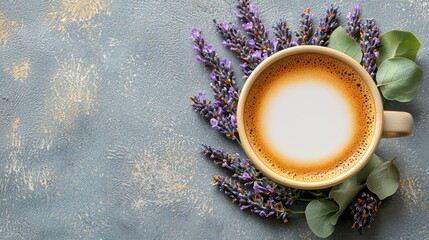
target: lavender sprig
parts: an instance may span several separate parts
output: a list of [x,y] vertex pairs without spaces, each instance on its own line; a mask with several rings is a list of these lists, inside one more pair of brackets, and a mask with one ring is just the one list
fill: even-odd
[[247,159],[241,159],[237,153],[233,155],[227,153],[221,148],[216,149],[209,146],[205,144],[202,144],[202,153],[207,156],[214,160],[215,164],[220,166],[228,170],[228,172],[232,173],[232,176],[237,178],[244,183],[244,186],[253,188],[255,192],[264,195],[269,196],[278,201],[282,200],[283,201],[290,199],[294,202],[299,196],[303,192],[300,190],[291,188],[279,185],[273,181],[262,175],[262,173]]
[[348,35],[357,41],[359,40],[360,36],[360,30],[362,22],[362,20],[360,17],[360,8],[358,4],[356,2],[353,6],[353,13],[349,12],[347,16],[347,26],[345,30]]
[[254,41],[255,47],[255,56],[257,56],[263,60],[272,54],[274,51],[272,42],[269,39],[269,30],[265,27],[257,10],[255,5],[253,4],[251,0],[239,0],[237,6],[238,10],[237,17],[241,22],[243,28]]
[[237,109],[237,104],[240,92],[236,83],[235,76],[230,61],[226,59],[220,60],[218,56],[210,44],[206,43],[200,29],[196,28],[192,30],[192,39],[194,43],[194,49],[200,54],[195,58],[199,61],[205,64],[205,66],[211,68],[212,72],[210,74],[211,83],[210,85],[214,92],[214,96],[215,100],[212,102],[206,100],[205,95],[200,94],[197,96],[190,97],[193,102],[194,109],[202,115],[208,118],[211,117],[210,122],[213,128],[224,134],[229,138],[233,140],[236,140],[238,136],[235,116]]
[[327,46],[329,43],[329,38],[331,34],[339,25],[338,20],[339,15],[340,17],[339,7],[335,7],[332,5],[330,5],[327,10],[326,13],[325,18],[320,19],[319,25],[317,30],[315,34],[312,39],[312,45]]
[[213,20],[216,25],[217,30],[222,36],[224,38],[223,45],[227,47],[231,50],[234,51],[243,62],[240,66],[245,75],[245,76],[249,76],[251,73],[262,60],[262,59],[258,57],[259,52],[255,54],[255,43],[253,39],[248,39],[242,35],[237,27],[231,23],[227,22],[219,22],[215,19]]
[[216,111],[216,107],[211,101],[206,99],[206,96],[204,92],[200,92],[198,95],[190,96],[191,102],[192,100],[192,105],[194,109],[194,111],[198,113],[202,116],[209,119],[213,118],[214,115]]
[[352,226],[353,229],[357,228],[361,235],[364,227],[370,227],[370,223],[374,221],[374,216],[377,214],[379,205],[382,203],[376,199],[378,198],[369,192],[362,192],[358,198],[356,203],[350,206],[351,212],[353,216],[354,222]]
[[219,190],[223,192],[232,199],[233,203],[238,203],[240,210],[248,209],[252,212],[256,213],[262,217],[274,217],[281,220],[286,223],[288,221],[289,213],[289,207],[293,202],[289,198],[289,201],[277,201],[270,197],[267,198],[259,194],[250,191],[243,188],[240,183],[233,180],[231,178],[219,176],[215,176],[213,185],[219,188]]
[[287,24],[286,20],[279,20],[274,27],[275,30],[274,33],[277,39],[277,46],[275,47],[276,51],[279,51],[290,47],[297,46],[297,43],[293,40],[292,39],[292,35],[288,25]]
[[[214,104],[209,100],[206,99],[204,91],[198,94],[190,97],[194,111],[198,113],[202,116],[209,119],[213,129],[217,130],[226,135],[229,139],[235,140],[238,138],[237,131],[237,126],[235,116],[232,114],[224,114],[223,109],[219,104],[219,102],[215,100]],[[231,105],[229,104],[223,107],[225,108],[236,109],[236,105]],[[232,102],[231,98],[229,102]]]
[[200,29],[194,28],[192,31],[192,39],[194,43],[194,50],[200,54],[195,58],[199,61],[205,64],[206,67],[211,67],[212,71],[210,75],[210,79],[212,80],[212,84],[217,92],[224,88],[230,89],[228,88],[232,87],[235,92],[239,92],[236,82],[234,73],[232,69],[231,62],[227,59],[220,60],[218,56],[214,50],[211,44],[205,42],[204,38]]
[[311,44],[312,33],[313,29],[313,14],[309,12],[312,11],[308,8],[304,10],[304,11],[301,15],[301,17],[299,21],[299,30],[295,32],[297,39],[298,46],[299,45],[307,45]]
[[365,69],[371,76],[375,80],[376,73],[377,69],[376,61],[379,56],[378,50],[380,46],[379,29],[375,24],[375,21],[372,19],[368,19],[366,23],[362,25],[360,32],[360,42],[361,50],[363,54],[362,64]]
[[227,153],[221,148],[216,149],[209,146],[203,143],[201,148],[203,155],[209,156],[210,158],[214,160],[215,164],[220,166],[226,169],[236,177],[240,180],[244,182],[245,186],[251,186],[255,181],[260,180],[261,174],[249,160],[240,158],[238,153],[232,155]]
[[[211,124],[213,129],[220,131],[221,133],[226,135],[229,139],[233,140],[237,140],[238,136],[237,125],[235,116],[231,114],[227,116],[220,114],[218,116],[213,118],[210,120],[210,124]],[[219,111],[221,111],[221,108],[219,108]]]

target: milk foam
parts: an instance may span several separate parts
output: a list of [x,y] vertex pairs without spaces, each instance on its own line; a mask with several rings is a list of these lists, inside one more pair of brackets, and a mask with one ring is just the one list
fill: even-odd
[[319,54],[301,54],[290,56],[285,60],[280,60],[264,70],[253,84],[246,99],[246,107],[244,111],[244,127],[251,146],[254,152],[263,163],[279,174],[295,180],[308,182],[325,180],[333,178],[347,171],[355,165],[367,150],[372,140],[375,127],[375,104],[370,90],[364,79],[351,67],[346,65],[334,58]]
[[299,83],[291,84],[285,84],[277,89],[265,103],[263,115],[267,118],[263,123],[264,137],[277,153],[281,154],[286,158],[290,158],[309,163],[316,163],[322,159],[333,157],[341,152],[349,143],[353,135],[353,115],[352,107],[344,96],[334,86],[321,83],[314,79],[303,79]]

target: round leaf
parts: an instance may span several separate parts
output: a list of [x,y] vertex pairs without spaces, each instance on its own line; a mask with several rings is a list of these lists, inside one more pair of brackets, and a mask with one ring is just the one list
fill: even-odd
[[368,176],[367,181],[367,186],[370,191],[374,193],[382,200],[394,194],[397,190],[400,184],[400,180],[399,171],[394,163],[394,159],[383,163],[378,167]]
[[358,183],[362,184],[366,182],[367,178],[372,171],[384,162],[382,158],[381,158],[375,154],[374,154],[362,170],[360,170],[356,176],[357,180]]
[[346,33],[344,29],[340,26],[331,34],[328,47],[332,48],[344,53],[353,58],[356,62],[360,63],[362,58],[362,55],[360,45],[352,38]]
[[309,227],[316,236],[323,238],[325,238],[332,234],[336,226],[331,224],[331,217],[337,213],[339,209],[337,205],[333,202],[329,200],[325,199],[323,200],[314,200],[309,203],[306,208],[305,211],[306,220]]
[[397,57],[402,57],[407,58],[413,61],[415,61],[417,53],[419,49],[421,44],[414,34],[407,31],[393,30],[388,32],[387,32],[381,36],[380,40],[381,42],[381,46],[379,50],[380,55],[377,61],[377,65],[381,64],[386,60],[390,58]]
[[339,217],[350,205],[360,191],[364,188],[365,184],[358,184],[357,180],[356,176],[355,176],[336,186],[332,188],[329,194],[329,197],[334,199],[335,202],[339,205],[339,209],[338,212],[331,217],[331,224],[336,225],[337,222]]
[[389,100],[395,100],[401,102],[408,102],[412,100],[418,93],[422,86],[423,80],[423,73],[420,67],[414,62],[406,58],[399,57],[395,58],[391,58],[384,61],[379,68],[376,76],[377,84],[381,91],[384,97]]

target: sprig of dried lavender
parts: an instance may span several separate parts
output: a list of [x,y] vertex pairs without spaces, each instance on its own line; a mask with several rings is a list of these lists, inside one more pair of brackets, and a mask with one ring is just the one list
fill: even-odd
[[256,181],[261,180],[261,174],[249,160],[240,158],[238,153],[232,155],[226,152],[220,148],[216,149],[211,147],[206,144],[202,144],[202,147],[201,147],[203,155],[209,156],[210,158],[214,160],[215,164],[220,166],[226,169],[236,177],[240,180],[244,182],[245,186],[251,186]]
[[273,45],[269,38],[269,29],[265,28],[265,27],[257,10],[255,5],[253,4],[251,0],[239,0],[237,5],[238,13],[236,14],[238,19],[241,21],[243,28],[254,41],[255,47],[255,57],[261,58],[261,61],[271,55],[274,51]]
[[364,227],[370,228],[370,223],[374,221],[374,217],[378,211],[378,207],[380,206],[381,202],[377,200],[377,197],[369,192],[362,192],[359,196],[355,204],[350,206],[352,217],[353,215],[354,222],[352,226],[353,229],[357,228],[361,235]]
[[[238,136],[237,125],[235,115],[231,114],[227,116],[220,114],[218,116],[213,118],[210,120],[210,124],[211,124],[213,129],[217,130],[223,134],[227,136],[227,138],[231,139],[232,140],[238,140]],[[221,111],[221,108],[219,108],[219,111]]]
[[[198,113],[202,116],[206,118],[210,119],[210,123],[214,129],[219,131],[224,134],[230,139],[235,140],[238,138],[237,131],[237,126],[235,116],[232,114],[224,114],[222,106],[221,108],[217,101],[213,103],[205,98],[205,93],[201,92],[199,94],[190,97],[194,111]],[[235,108],[235,105],[232,105],[231,108]]]
[[277,39],[277,46],[275,47],[276,51],[279,51],[290,47],[297,46],[297,43],[293,40],[292,39],[292,34],[290,30],[286,20],[279,20],[273,28],[274,28],[274,33]]
[[308,8],[304,10],[304,11],[301,15],[301,17],[299,21],[299,30],[295,32],[297,39],[298,46],[299,45],[307,45],[311,44],[311,41],[313,29],[313,14],[309,12],[312,11]]
[[223,45],[227,47],[231,50],[234,51],[243,62],[240,66],[245,75],[245,76],[249,76],[251,73],[262,60],[262,59],[258,57],[258,53],[254,55],[255,51],[255,43],[253,39],[248,39],[242,35],[237,27],[231,23],[227,22],[219,22],[215,19],[213,20],[216,25],[217,30],[222,36],[224,38]]
[[360,30],[362,22],[362,20],[360,17],[360,9],[359,4],[355,3],[353,6],[353,12],[349,12],[347,16],[347,26],[345,30],[348,35],[357,41],[359,40],[360,36]]
[[210,85],[214,92],[214,99],[213,103],[209,102],[205,99],[205,95],[192,96],[191,99],[193,102],[194,110],[206,117],[211,117],[210,122],[213,128],[224,134],[229,138],[233,140],[236,140],[238,136],[235,116],[237,109],[237,104],[240,92],[236,83],[235,76],[230,61],[226,59],[221,60],[213,49],[211,44],[205,42],[204,38],[200,29],[196,28],[192,30],[192,39],[194,43],[194,49],[200,54],[195,58],[200,62],[204,63],[206,67],[210,67],[212,71],[210,74],[211,83]]
[[221,148],[216,149],[209,146],[205,144],[202,144],[202,153],[207,156],[214,160],[215,164],[220,166],[226,169],[235,177],[242,181],[246,187],[252,187],[256,193],[264,195],[269,196],[278,201],[284,201],[290,198],[293,202],[302,194],[302,190],[295,189],[283,186],[278,184],[264,176],[248,159],[241,159],[237,153],[233,155],[227,153]]
[[204,92],[200,92],[198,95],[190,96],[191,102],[192,100],[192,105],[194,109],[194,111],[198,113],[202,116],[209,119],[213,118],[214,115],[216,111],[216,107],[210,100],[206,99],[206,96]]
[[244,210],[248,209],[252,212],[256,213],[262,217],[274,217],[281,220],[286,223],[288,221],[289,211],[288,205],[289,206],[293,204],[292,199],[288,199],[288,201],[277,201],[270,197],[267,198],[259,194],[251,193],[253,192],[244,189],[240,184],[240,183],[233,180],[231,178],[219,176],[215,176],[213,185],[223,192],[232,199],[233,203],[238,203],[240,210]]
[[375,21],[372,19],[368,19],[366,23],[361,26],[360,33],[360,42],[361,50],[363,54],[362,64],[365,69],[371,76],[375,80],[376,73],[377,69],[376,61],[379,56],[378,50],[380,46],[379,29],[375,24]]
[[317,30],[312,39],[311,45],[327,46],[329,43],[329,38],[331,34],[339,25],[338,20],[339,15],[340,17],[339,6],[335,7],[332,5],[330,5],[327,10],[326,13],[325,18],[321,18]]
[[234,92],[238,93],[239,91],[236,82],[234,73],[232,69],[231,62],[225,58],[221,60],[213,49],[212,45],[205,42],[204,38],[200,29],[194,28],[192,31],[192,39],[194,43],[193,49],[200,54],[195,58],[199,61],[205,64],[205,66],[210,67],[212,71],[210,75],[210,79],[212,80],[212,84],[215,91],[220,92],[221,89],[225,88],[229,89],[232,87]]

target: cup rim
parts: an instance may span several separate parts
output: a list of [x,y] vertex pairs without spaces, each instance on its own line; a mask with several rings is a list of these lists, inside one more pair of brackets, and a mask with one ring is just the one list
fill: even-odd
[[[381,138],[383,125],[383,110],[382,99],[378,89],[372,78],[364,68],[352,58],[341,52],[331,48],[319,46],[297,46],[291,48],[285,49],[270,56],[257,66],[247,79],[242,89],[237,108],[237,125],[242,147],[249,158],[256,167],[265,175],[278,183],[291,187],[302,189],[321,189],[334,186],[342,182],[356,174],[359,170],[363,168],[375,152]],[[374,100],[375,110],[375,124],[373,136],[370,142],[367,150],[359,161],[352,167],[345,172],[333,178],[315,182],[309,182],[293,180],[279,174],[270,169],[264,162],[262,162],[253,150],[248,140],[244,123],[244,110],[248,94],[253,84],[261,73],[269,66],[279,60],[288,56],[298,54],[303,54],[306,53],[312,53],[325,55],[333,57],[350,66],[362,77],[367,84],[370,90]]]

